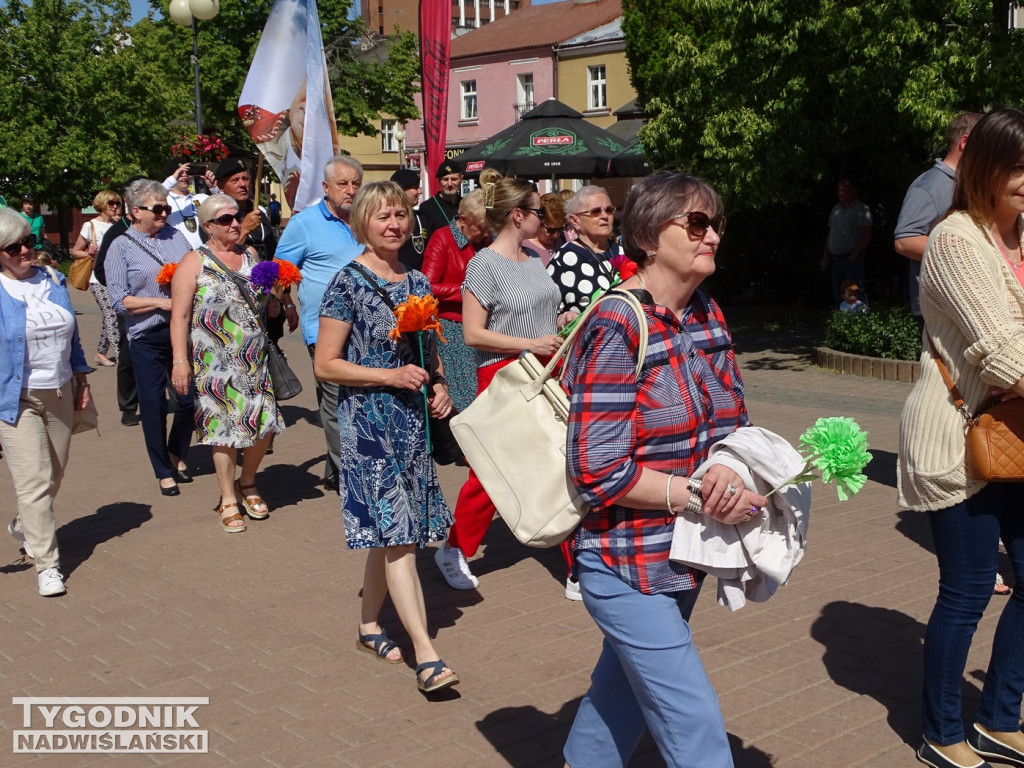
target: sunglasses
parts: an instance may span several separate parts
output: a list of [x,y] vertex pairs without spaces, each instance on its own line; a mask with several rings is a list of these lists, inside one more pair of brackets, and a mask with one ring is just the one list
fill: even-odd
[[614,216],[615,211],[615,207],[610,205],[602,208],[598,207],[593,208],[586,211],[580,211],[577,215],[592,217],[596,217],[603,213],[610,216]]
[[542,206],[538,208],[530,208],[524,207],[520,210],[531,212],[535,214],[541,220],[545,219],[546,213],[546,208]]
[[681,226],[687,229],[694,237],[703,238],[709,229],[713,229],[720,237],[724,235],[726,223],[726,218],[722,215],[711,218],[706,213],[699,211],[692,211],[675,215],[670,223],[675,224],[676,220],[685,219],[685,222],[679,222]]
[[5,246],[1,249],[9,256],[14,257],[20,255],[22,248],[33,250],[37,242],[35,234],[31,234],[20,240]]
[[213,222],[222,226],[230,226],[232,222],[241,222],[244,216],[240,211],[234,214],[225,213],[211,220]]
[[169,215],[173,209],[170,205],[157,204],[152,206],[135,206],[140,209],[150,211],[156,216],[165,215]]
[[546,233],[549,235],[555,235],[560,234],[564,232],[564,227],[548,227],[544,227]]

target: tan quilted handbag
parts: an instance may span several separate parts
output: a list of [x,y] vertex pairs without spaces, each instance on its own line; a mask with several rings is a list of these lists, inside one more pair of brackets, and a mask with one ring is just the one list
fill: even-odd
[[553,372],[566,357],[587,317],[601,301],[614,296],[627,301],[639,318],[640,342],[636,374],[640,373],[647,348],[648,324],[642,305],[631,293],[612,291],[590,306],[546,367],[529,351],[498,371],[489,385],[465,410],[451,419],[452,431],[465,456],[500,515],[521,543],[534,547],[551,547],[559,544],[576,529],[588,509],[583,497],[572,484],[566,465],[567,423],[570,405],[568,396]]
[[985,482],[1018,482],[1024,480],[1024,399],[1017,397],[1005,401],[991,400],[982,406],[975,415],[971,416],[949,372],[929,338],[932,353],[945,383],[952,395],[956,406],[965,419],[966,450],[966,470],[974,480]]

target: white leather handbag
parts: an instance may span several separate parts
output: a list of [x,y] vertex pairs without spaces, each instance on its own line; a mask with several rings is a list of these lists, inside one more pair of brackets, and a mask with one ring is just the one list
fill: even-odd
[[531,352],[525,352],[513,362],[498,371],[490,384],[467,409],[451,419],[452,431],[466,458],[500,515],[520,542],[528,546],[544,548],[558,545],[574,531],[588,510],[586,503],[569,478],[566,463],[567,424],[570,405],[568,396],[553,372],[567,356],[587,317],[600,302],[614,297],[627,302],[638,316],[640,341],[636,374],[640,373],[647,348],[648,324],[642,305],[630,292],[612,290],[588,307],[571,333],[545,367]]

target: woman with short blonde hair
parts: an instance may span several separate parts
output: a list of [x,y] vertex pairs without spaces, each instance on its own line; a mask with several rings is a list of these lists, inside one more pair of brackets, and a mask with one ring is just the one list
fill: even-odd
[[[84,224],[71,250],[72,257],[78,259],[91,257],[95,259],[104,236],[117,220],[121,209],[122,199],[119,194],[111,190],[100,190],[91,202],[98,215]],[[102,319],[95,360],[97,366],[114,366],[120,353],[117,319],[105,286],[100,283],[94,273],[90,273],[89,288],[100,310]]]

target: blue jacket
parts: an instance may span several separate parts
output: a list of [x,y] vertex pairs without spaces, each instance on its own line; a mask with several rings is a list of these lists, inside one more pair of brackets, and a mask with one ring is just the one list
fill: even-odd
[[[26,304],[13,298],[0,286],[0,420],[12,424],[17,420],[20,394],[23,386],[25,359]],[[77,373],[87,373],[92,370],[88,365],[80,341],[76,322],[69,353],[72,370]],[[74,315],[74,311],[67,291],[64,277],[58,273],[50,272],[55,284],[49,295],[52,301]]]

